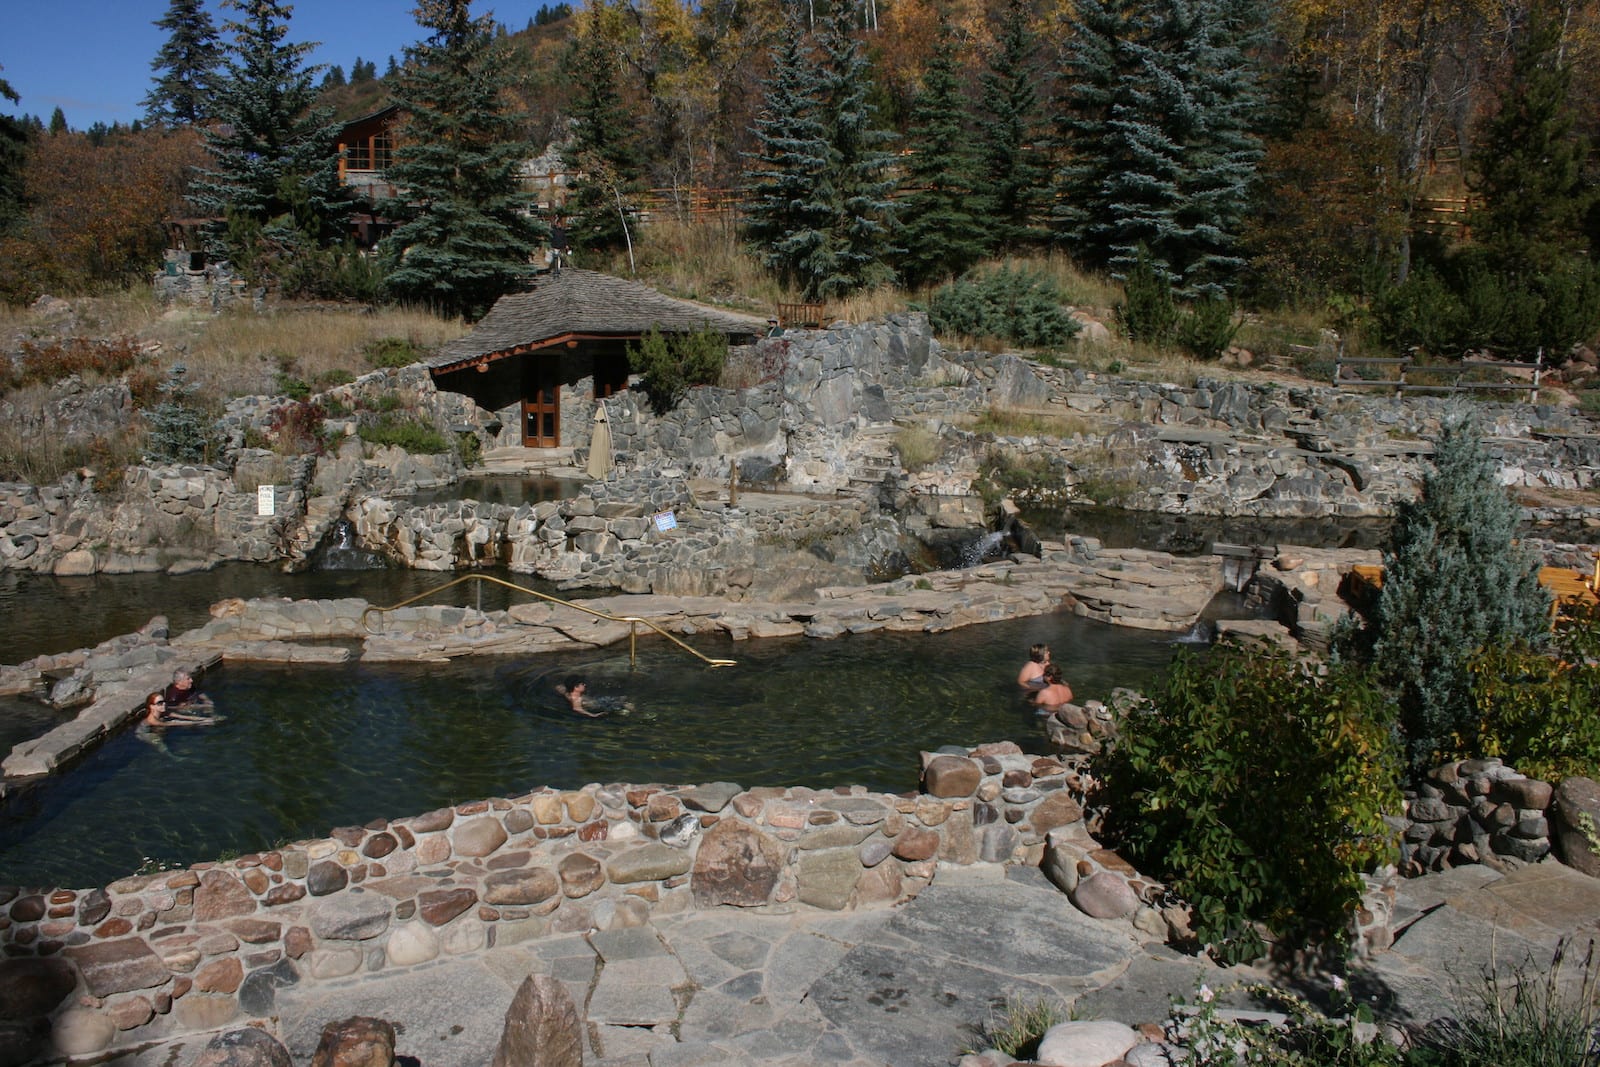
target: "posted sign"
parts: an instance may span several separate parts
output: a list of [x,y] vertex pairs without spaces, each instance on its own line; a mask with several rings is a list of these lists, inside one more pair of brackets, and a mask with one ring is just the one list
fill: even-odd
[[271,516],[275,514],[275,486],[269,484],[258,487],[258,516]]
[[677,528],[677,524],[674,512],[669,511],[654,514],[653,520],[657,530],[663,532]]

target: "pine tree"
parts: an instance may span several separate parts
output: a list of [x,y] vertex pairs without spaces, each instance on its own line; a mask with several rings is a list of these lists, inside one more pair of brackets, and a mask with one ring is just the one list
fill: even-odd
[[966,112],[957,76],[956,52],[959,44],[947,16],[941,16],[934,50],[926,67],[922,89],[914,100],[908,141],[917,147],[908,167],[907,183],[915,191],[898,205],[902,222],[898,237],[906,249],[899,259],[901,279],[906,286],[918,286],[961,274],[984,254],[985,234],[975,213],[975,162],[966,125]]
[[1085,265],[1120,272],[1132,268],[1141,244],[1181,295],[1220,294],[1244,263],[1234,249],[1261,149],[1252,127],[1260,101],[1250,49],[1266,21],[1255,0],[1085,0],[1077,6],[1078,28],[1068,49],[1066,104],[1060,126],[1067,162],[1058,181],[1057,235]]
[[569,234],[574,250],[612,250],[632,246],[628,218],[637,214],[637,198],[642,186],[643,165],[633,131],[635,125],[623,103],[617,80],[616,59],[597,25],[581,27],[564,59],[565,74],[575,93],[571,107],[573,123],[572,137],[562,154],[564,165],[574,174],[565,208],[569,214]]
[[790,19],[772,50],[772,69],[764,87],[764,103],[754,129],[759,151],[748,157],[744,198],[745,237],[760,254],[764,266],[789,286],[803,287],[808,276],[806,263],[822,243],[832,212],[818,180],[825,174],[828,153],[818,96],[821,90],[814,55],[799,20]]
[[314,78],[321,68],[304,64],[314,45],[285,42],[292,7],[277,0],[226,0],[226,6],[243,17],[225,24],[234,39],[225,61],[226,76],[220,80],[212,99],[216,124],[203,133],[213,165],[197,182],[191,196],[201,211],[214,216],[229,216],[230,226],[213,236],[238,267],[264,256],[290,259],[307,246],[318,247],[342,236],[345,208],[337,168],[337,129],[329,110],[313,107],[316,96]]
[[327,71],[319,87],[323,91],[346,86],[346,77],[342,67],[333,64]]
[[407,115],[390,175],[405,195],[386,209],[402,221],[387,243],[397,258],[387,285],[402,296],[471,317],[482,315],[501,296],[519,287],[532,272],[531,253],[547,234],[546,227],[529,213],[530,197],[521,189],[519,165],[533,154],[524,134],[524,117],[510,105],[512,73],[508,53],[492,33],[490,17],[472,18],[469,0],[418,0],[415,17],[428,36],[407,51],[408,61],[395,86],[395,98]]
[[1417,499],[1399,506],[1384,559],[1384,581],[1369,628],[1373,661],[1383,679],[1397,689],[1401,721],[1414,766],[1419,770],[1463,732],[1472,714],[1467,659],[1485,645],[1517,639],[1540,640],[1548,633],[1549,601],[1538,583],[1539,560],[1514,542],[1518,510],[1498,480],[1498,469],[1474,427],[1463,416],[1446,418]]
[[352,66],[349,81],[352,85],[374,80],[376,76],[375,64],[371,62],[364,62],[358,54]]
[[[23,190],[22,173],[29,133],[29,122],[0,112],[0,236],[19,222],[23,213]],[[20,97],[5,78],[0,78],[0,98],[15,104],[20,103]]]
[[1028,0],[1008,0],[994,51],[989,54],[981,80],[979,205],[988,234],[987,252],[1014,252],[1042,243],[1046,235],[1035,221],[1048,183],[1048,168],[1042,159],[1041,108],[1035,85],[1041,78],[1036,57],[1038,42],[1031,25]]
[[1589,145],[1574,133],[1575,115],[1570,102],[1571,66],[1560,54],[1561,25],[1537,2],[1530,10],[1530,23],[1519,34],[1511,76],[1500,96],[1498,113],[1485,124],[1469,167],[1469,188],[1481,197],[1482,206],[1472,214],[1472,235],[1501,274],[1523,279],[1568,267],[1583,251],[1582,222],[1595,195],[1582,174]]
[[63,109],[58,106],[53,110],[50,120],[48,129],[51,137],[68,132],[69,128]]
[[895,220],[891,198],[896,182],[889,172],[892,156],[883,148],[894,136],[877,126],[867,59],[854,33],[854,11],[849,4],[839,4],[823,23],[818,41],[821,60],[821,103],[829,154],[827,164],[834,216],[823,244],[810,259],[807,295],[814,298],[836,297],[892,280],[893,272],[886,261],[895,251],[889,237]]
[[151,122],[193,126],[211,117],[210,97],[215,88],[223,58],[223,49],[218,33],[202,0],[169,0],[168,12],[154,24],[167,32],[168,38],[151,62],[155,85],[143,100],[146,116]]

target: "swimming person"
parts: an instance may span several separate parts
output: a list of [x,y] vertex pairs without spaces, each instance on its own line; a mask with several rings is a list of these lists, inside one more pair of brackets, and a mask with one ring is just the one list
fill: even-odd
[[1044,669],[1044,686],[1033,697],[1034,703],[1040,708],[1046,710],[1055,710],[1073,701],[1073,692],[1064,680],[1059,666],[1050,662]]
[[146,699],[143,725],[159,728],[174,726],[203,725],[210,725],[219,721],[216,717],[186,713],[170,708],[163,692],[156,691],[149,694]]
[[193,677],[187,670],[180,668],[174,671],[172,684],[167,687],[164,693],[165,702],[169,709],[210,709],[212,705],[210,698],[196,690]]
[[1020,670],[1017,681],[1019,685],[1029,689],[1041,689],[1046,684],[1044,680],[1045,670],[1051,659],[1051,653],[1047,644],[1037,643],[1030,648],[1029,659]]
[[588,717],[603,717],[607,712],[588,710],[585,704],[588,681],[580,676],[574,675],[568,677],[564,683],[556,685],[556,692],[567,700],[573,712]]

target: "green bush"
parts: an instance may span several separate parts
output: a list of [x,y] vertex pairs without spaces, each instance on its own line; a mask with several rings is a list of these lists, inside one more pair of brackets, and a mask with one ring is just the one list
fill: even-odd
[[1179,323],[1179,310],[1173,294],[1171,280],[1157,268],[1147,250],[1141,247],[1134,267],[1124,279],[1124,300],[1114,307],[1116,319],[1124,336],[1133,341],[1159,346],[1171,342]]
[[145,416],[148,432],[146,444],[146,458],[158,462],[199,462],[205,459],[212,443],[208,417],[202,407],[193,401],[194,388],[183,383],[186,367],[180,363],[170,368],[168,380],[160,387],[165,399]]
[[1302,997],[1268,985],[1251,985],[1244,988],[1255,1000],[1280,1011],[1286,1017],[1280,1026],[1250,1024],[1219,1013],[1215,993],[1204,985],[1199,988],[1195,1005],[1176,1005],[1175,1017],[1185,1016],[1184,1048],[1189,1052],[1188,1067],[1239,1067],[1244,1064],[1271,1067],[1399,1067],[1407,1062],[1404,1052],[1382,1036],[1363,1041],[1357,1025],[1373,1023],[1372,1011],[1353,1002],[1342,978],[1334,977],[1334,1015],[1324,1013]]
[[969,274],[936,290],[929,301],[929,323],[937,334],[996,339],[1026,347],[1059,347],[1077,335],[1082,326],[1064,309],[1060,292],[1045,275],[1031,270],[1003,268]]
[[1264,948],[1253,924],[1264,924],[1288,948],[1342,944],[1364,887],[1360,876],[1393,859],[1395,840],[1382,815],[1401,811],[1399,768],[1388,701],[1366,672],[1348,663],[1320,670],[1280,652],[1254,652],[1223,643],[1204,656],[1181,654],[1151,696],[1127,714],[1116,746],[1096,763],[1103,782],[1107,838],[1141,869],[1169,883],[1193,908],[1196,935],[1226,962],[1255,957]]
[[435,428],[415,418],[390,415],[385,414],[373,420],[362,420],[358,425],[358,434],[363,441],[380,446],[397,446],[410,453],[427,454],[444,454],[452,451],[451,441]]
[[1181,314],[1177,322],[1175,338],[1179,346],[1196,358],[1206,361],[1215,361],[1229,348],[1239,330],[1241,323],[1235,316],[1235,309],[1232,302],[1224,296],[1216,295],[1200,298]]
[[1502,757],[1508,764],[1533,777],[1554,781],[1573,775],[1600,779],[1600,659],[1600,614],[1590,610],[1565,621],[1556,634],[1554,656],[1534,649],[1521,642],[1496,644],[1482,650],[1468,662],[1473,714],[1466,732],[1446,755]]
[[375,368],[382,369],[400,368],[419,361],[424,355],[410,339],[395,337],[382,337],[369,342],[365,348],[365,356],[369,364]]
[[675,407],[690,387],[717,383],[720,379],[728,356],[727,338],[723,334],[707,329],[685,334],[664,335],[653,329],[641,339],[637,347],[630,344],[627,349],[630,368],[643,376],[643,386],[655,412],[661,415]]

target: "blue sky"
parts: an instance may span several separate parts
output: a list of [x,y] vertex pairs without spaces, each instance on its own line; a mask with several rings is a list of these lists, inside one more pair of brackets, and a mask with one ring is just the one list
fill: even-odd
[[[17,106],[4,101],[3,110],[12,114],[37,114],[47,122],[55,107],[61,107],[71,128],[82,130],[97,122],[129,122],[142,116],[141,101],[152,85],[150,63],[164,41],[164,33],[152,24],[168,11],[168,0],[6,0],[0,39],[0,74],[22,98]],[[405,46],[415,42],[420,34],[412,14],[415,0],[301,0],[295,4],[288,32],[291,40],[320,42],[314,61],[342,66],[347,74],[356,57],[376,62],[381,73],[390,54],[399,59]],[[545,0],[501,0],[493,4],[474,3],[476,14],[491,13],[514,30],[524,27]],[[219,31],[226,17],[217,0],[206,0]]]

